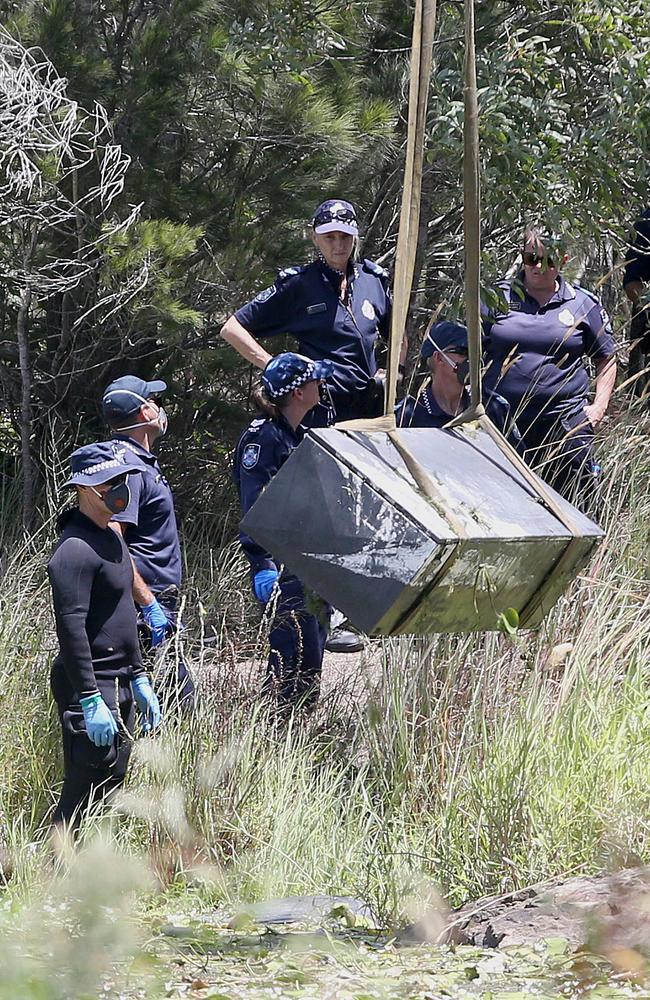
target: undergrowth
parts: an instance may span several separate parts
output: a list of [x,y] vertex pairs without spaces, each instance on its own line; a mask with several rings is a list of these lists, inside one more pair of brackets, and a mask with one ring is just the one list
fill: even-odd
[[[233,544],[216,551],[207,537],[188,537],[184,646],[201,688],[200,703],[193,718],[168,717],[158,737],[138,741],[128,784],[104,830],[117,851],[146,860],[157,876],[157,891],[143,894],[147,907],[160,906],[160,890],[200,907],[302,893],[350,894],[367,899],[384,923],[399,923],[419,885],[436,883],[451,904],[532,884],[566,873],[588,872],[650,860],[649,576],[650,464],[648,417],[635,412],[620,420],[602,451],[604,544],[538,632],[515,635],[426,636],[371,642],[353,668],[326,685],[320,707],[311,718],[280,726],[258,701],[258,686],[264,655],[264,623],[256,630],[244,563]],[[13,544],[0,595],[0,739],[2,862],[9,900],[25,900],[47,885],[53,863],[46,822],[61,779],[57,726],[48,694],[48,669],[56,647],[43,568],[52,535],[51,526],[27,543]],[[85,835],[90,838],[101,820],[89,819]]]

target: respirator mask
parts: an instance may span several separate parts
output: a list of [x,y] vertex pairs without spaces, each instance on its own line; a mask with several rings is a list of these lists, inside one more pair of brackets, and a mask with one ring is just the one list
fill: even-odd
[[131,493],[126,477],[112,485],[105,493],[101,493],[93,487],[89,487],[102,501],[109,511],[113,514],[119,514],[124,512],[130,503]]
[[463,362],[459,363],[452,361],[444,351],[438,348],[439,352],[442,356],[447,364],[452,368],[459,382],[463,388],[467,386],[469,379],[470,369],[469,358],[466,358]]
[[133,392],[129,394],[134,396],[147,406],[153,406],[157,407],[157,414],[155,420],[146,421],[142,421],[129,425],[123,426],[119,428],[120,432],[144,427],[148,425],[157,427],[159,431],[159,436],[165,436],[168,426],[168,418],[164,407]]

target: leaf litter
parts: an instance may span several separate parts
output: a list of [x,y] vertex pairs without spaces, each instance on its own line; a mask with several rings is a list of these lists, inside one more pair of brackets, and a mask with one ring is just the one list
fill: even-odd
[[242,931],[190,921],[180,936],[178,927],[167,926],[149,945],[157,959],[177,974],[168,979],[166,996],[213,1000],[264,1000],[274,998],[322,998],[326,1000],[444,1000],[525,1000],[529,998],[609,1000],[650,996],[647,987],[636,981],[617,978],[610,962],[597,956],[570,953],[567,943],[558,937],[535,947],[516,947],[497,952],[468,945],[451,946],[401,945],[393,938],[331,922],[327,927],[248,927]]

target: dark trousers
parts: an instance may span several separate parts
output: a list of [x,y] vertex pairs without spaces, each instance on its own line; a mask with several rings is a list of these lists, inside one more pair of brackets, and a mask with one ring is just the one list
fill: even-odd
[[544,480],[568,500],[582,509],[593,509],[597,483],[597,468],[594,461],[594,430],[581,408],[559,417],[548,418],[543,415],[537,416],[530,422],[517,420],[525,448],[525,458]]
[[295,576],[282,574],[279,582],[280,590],[269,635],[270,652],[264,689],[274,697],[278,705],[288,707],[300,704],[306,706],[314,704],[318,698],[324,651],[331,608],[324,604],[321,617],[307,607],[303,585]]
[[77,825],[81,816],[90,806],[103,800],[124,782],[131,750],[131,738],[134,729],[135,709],[130,683],[132,676],[132,667],[124,667],[97,677],[99,692],[118,722],[118,733],[109,747],[98,747],[89,739],[78,695],[73,689],[62,665],[55,662],[51,672],[51,689],[57,706],[62,730],[64,769],[64,781],[61,795],[53,816],[53,822]]
[[[195,686],[188,667],[180,655],[177,662],[175,655],[169,663],[165,660],[155,672],[154,683],[163,714],[176,707],[185,712],[190,712],[194,708],[195,694]],[[164,611],[171,624],[170,637],[175,634],[177,626],[178,592],[177,587],[170,587],[154,596]],[[142,645],[146,654],[155,654],[157,647],[152,646],[150,629],[146,625],[139,608],[138,610],[138,627]]]
[[632,345],[630,349],[628,377],[637,376],[631,387],[632,394],[640,397],[650,386],[650,373],[644,370],[650,366],[650,324],[648,311],[644,310],[636,313],[633,317],[630,327],[630,338]]

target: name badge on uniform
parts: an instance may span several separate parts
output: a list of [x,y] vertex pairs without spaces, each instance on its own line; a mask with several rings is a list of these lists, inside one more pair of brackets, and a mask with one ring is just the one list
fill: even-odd
[[327,310],[327,306],[325,302],[314,304],[307,306],[307,314],[310,315],[324,312]]
[[260,453],[260,445],[254,443],[252,444],[248,444],[244,449],[242,456],[242,465],[245,469],[249,470],[255,467],[258,461]]

